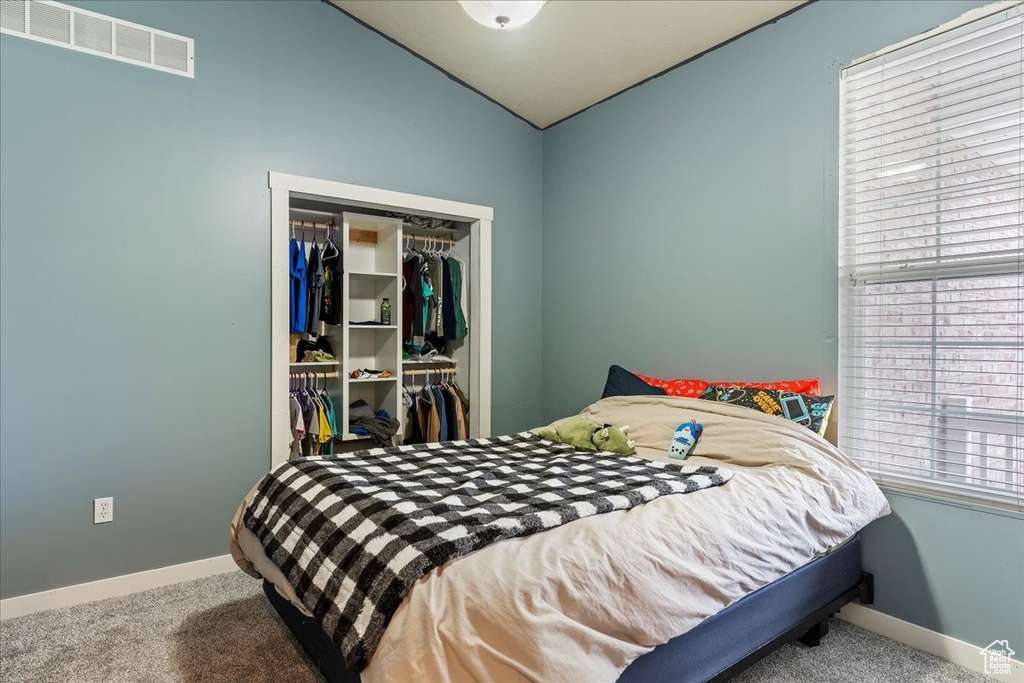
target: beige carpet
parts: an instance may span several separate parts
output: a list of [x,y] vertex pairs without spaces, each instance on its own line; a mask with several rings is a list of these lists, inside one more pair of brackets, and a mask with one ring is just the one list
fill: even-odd
[[[0,622],[0,680],[4,683],[176,683],[310,683],[322,681],[265,598],[258,581],[238,572],[103,601]],[[885,682],[984,683],[984,677],[845,623],[834,621],[832,631],[817,649],[790,644],[740,676],[741,682],[876,683]]]

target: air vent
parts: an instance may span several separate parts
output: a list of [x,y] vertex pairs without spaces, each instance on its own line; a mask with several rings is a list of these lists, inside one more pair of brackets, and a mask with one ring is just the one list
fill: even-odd
[[121,24],[116,24],[116,54],[120,57],[148,64],[152,63],[152,43],[153,37],[150,31],[133,26]]
[[74,35],[74,42],[77,47],[109,55],[113,52],[113,22],[109,20],[84,14],[76,16]]
[[22,34],[26,32],[26,3],[19,0],[10,1],[4,0],[0,0],[0,31],[16,34]]
[[37,0],[31,0],[28,4],[31,20],[29,27],[29,31],[32,36],[66,44],[71,42],[71,13],[70,8],[66,7],[46,4]]
[[0,32],[179,75],[194,77],[194,40],[49,0],[0,0]]

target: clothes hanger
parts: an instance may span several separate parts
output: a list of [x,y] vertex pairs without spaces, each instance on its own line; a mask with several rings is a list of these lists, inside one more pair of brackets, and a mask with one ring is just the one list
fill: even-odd
[[333,252],[326,256],[330,258],[339,253],[339,252],[334,242],[335,228],[335,224],[333,219],[327,222],[327,229],[323,249],[326,251],[329,246]]

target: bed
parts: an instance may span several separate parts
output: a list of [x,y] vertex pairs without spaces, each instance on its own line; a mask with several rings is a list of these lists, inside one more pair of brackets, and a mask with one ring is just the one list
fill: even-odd
[[[585,517],[540,532],[496,542],[435,567],[416,581],[391,616],[367,664],[358,675],[349,671],[336,643],[296,590],[298,556],[281,571],[243,519],[256,491],[247,496],[232,524],[231,551],[241,568],[262,581],[271,602],[328,681],[428,681],[515,680],[576,681],[724,680],[779,645],[798,637],[813,645],[824,633],[829,615],[854,598],[871,599],[860,565],[859,529],[889,511],[884,497],[868,476],[827,441],[798,424],[733,405],[662,396],[604,398],[581,413],[599,423],[628,424],[640,458],[653,464],[671,462],[666,452],[676,427],[694,418],[704,425],[704,435],[687,464],[731,471],[731,478],[721,485],[681,495],[663,495],[630,508]],[[303,534],[302,524],[293,520],[295,534]]]

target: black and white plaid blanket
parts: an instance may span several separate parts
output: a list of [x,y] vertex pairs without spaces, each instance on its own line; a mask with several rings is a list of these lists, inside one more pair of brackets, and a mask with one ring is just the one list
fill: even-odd
[[245,526],[257,536],[270,560],[281,569],[300,599],[340,647],[350,670],[357,672],[365,669],[390,619],[414,582],[440,564],[503,539],[524,536],[600,513],[628,509],[663,495],[689,493],[725,483],[733,474],[724,468],[666,463],[613,454],[584,452],[525,433],[497,438],[378,449],[286,462],[263,478],[244,516]]

